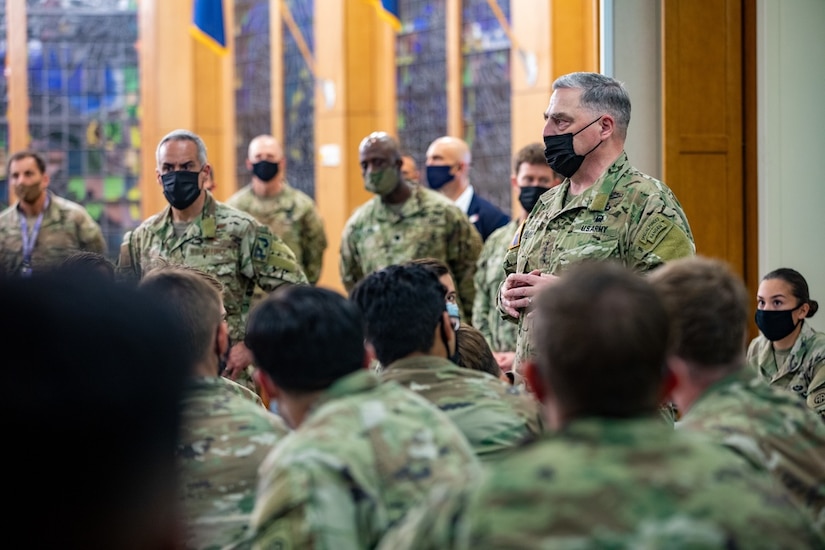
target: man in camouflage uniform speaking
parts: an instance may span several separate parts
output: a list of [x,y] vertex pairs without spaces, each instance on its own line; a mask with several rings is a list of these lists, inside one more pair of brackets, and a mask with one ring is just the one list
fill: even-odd
[[532,355],[531,351],[529,307],[534,295],[571,264],[584,259],[614,259],[639,272],[645,272],[669,260],[695,254],[695,245],[687,219],[676,197],[666,185],[632,167],[624,150],[631,109],[630,99],[622,84],[611,78],[597,73],[573,73],[557,78],[545,117],[544,136],[546,161],[551,168],[566,178],[561,185],[543,194],[511,244],[503,266],[508,275],[500,288],[499,307],[503,314],[510,316],[519,326],[515,363],[515,369]]
[[12,154],[7,164],[7,172],[10,185],[19,201],[0,213],[0,276],[26,276],[55,267],[71,254],[80,250],[104,254],[106,250],[106,245],[99,226],[81,205],[57,196],[48,190],[50,177],[46,171],[46,161],[38,154],[28,150]]
[[420,258],[435,258],[447,264],[456,282],[459,304],[466,320],[471,318],[475,291],[473,278],[477,259],[482,247],[481,237],[464,213],[451,201],[439,193],[405,180],[401,176],[401,152],[395,139],[383,132],[374,132],[363,139],[359,147],[359,157],[365,188],[376,196],[355,211],[344,228],[340,249],[340,274],[344,286],[348,292],[363,278],[378,269]]
[[237,379],[249,387],[254,387],[247,368],[252,359],[242,342],[251,299],[255,284],[268,293],[285,283],[307,283],[307,279],[290,249],[266,227],[247,214],[217,201],[203,187],[211,166],[207,161],[206,146],[200,137],[188,130],[175,130],[161,139],[156,152],[158,181],[169,204],[167,208],[149,218],[134,230],[125,234],[117,266],[118,278],[138,280],[160,260],[191,266],[215,276],[224,286],[223,296],[231,338],[236,343],[230,351],[225,376]]

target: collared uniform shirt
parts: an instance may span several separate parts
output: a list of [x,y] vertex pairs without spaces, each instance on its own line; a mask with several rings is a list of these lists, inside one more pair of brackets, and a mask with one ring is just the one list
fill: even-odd
[[[207,195],[202,213],[190,223],[182,236],[176,237],[170,207],[147,219],[136,229],[124,235],[116,270],[119,279],[137,281],[161,259],[199,269],[216,277],[223,285],[223,299],[230,336],[234,342],[242,342],[245,332],[246,322],[255,285],[270,293],[283,284],[306,284],[307,280],[292,251],[265,226],[246,213],[215,200],[207,190]],[[244,385],[252,387],[250,373],[242,373]]]
[[[49,195],[49,204],[45,210],[32,254],[32,272],[40,272],[57,266],[72,253],[85,250],[102,254],[106,254],[106,244],[100,227],[91,217],[83,206],[47,191]],[[20,274],[23,264],[23,244],[20,219],[21,213],[16,203],[0,213],[0,275],[15,276]]]
[[[543,194],[511,244],[503,264],[506,273],[528,273],[537,269],[546,274],[561,275],[570,264],[587,259],[613,259],[638,272],[649,271],[669,260],[695,255],[695,245],[688,221],[677,198],[665,184],[632,168],[624,152],[591,187],[565,204],[570,185],[569,179]],[[518,319],[518,340],[514,368],[533,355],[531,337],[532,322],[523,312]]]
[[260,197],[254,194],[251,184],[239,190],[227,200],[227,204],[250,214],[260,222],[269,227],[273,234],[279,236],[295,255],[297,261],[302,267],[310,283],[315,284],[319,279],[322,266],[323,254],[327,246],[327,240],[322,221],[313,199],[301,191],[292,187],[284,180],[282,190],[276,195],[269,197]]
[[771,342],[761,334],[752,340],[748,348],[747,357],[749,366],[772,385],[788,389],[799,395],[809,408],[818,413],[825,421],[825,334],[816,330],[803,320],[802,330],[783,364],[777,366]]
[[432,257],[446,262],[456,282],[458,298],[466,320],[471,318],[475,291],[473,280],[477,260],[482,247],[481,237],[462,211],[441,194],[419,186],[414,186],[410,197],[397,212],[382,202],[381,198],[377,196],[358,208],[348,221],[343,232],[340,251],[340,272],[342,281],[347,291],[352,290],[356,283],[371,273],[390,265],[403,263],[415,259]]
[[517,325],[502,318],[497,305],[499,288],[506,275],[503,266],[503,262],[513,238],[519,227],[519,220],[515,219],[491,234],[484,243],[478,262],[474,279],[476,294],[473,308],[472,325],[482,333],[493,351],[515,351],[517,338]]

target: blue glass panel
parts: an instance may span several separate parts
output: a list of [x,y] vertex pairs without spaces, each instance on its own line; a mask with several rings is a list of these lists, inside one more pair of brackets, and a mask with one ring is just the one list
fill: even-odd
[[32,141],[31,148],[45,155],[51,177],[50,188],[56,193],[83,204],[100,225],[112,258],[116,258],[123,233],[141,223],[139,180],[140,168],[140,129],[138,115],[139,98],[137,40],[137,0],[27,0],[29,93],[30,98],[29,124]]

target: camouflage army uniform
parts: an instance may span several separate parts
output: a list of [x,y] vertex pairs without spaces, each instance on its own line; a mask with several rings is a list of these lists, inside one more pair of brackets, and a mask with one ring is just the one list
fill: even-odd
[[261,466],[256,502],[251,522],[255,548],[365,549],[374,547],[383,533],[417,503],[422,502],[434,487],[460,488],[479,476],[480,466],[468,444],[457,429],[442,413],[421,397],[395,384],[379,384],[375,375],[363,369],[334,383],[316,404],[300,427],[275,448]]
[[[569,264],[585,259],[614,259],[639,272],[649,271],[666,261],[695,254],[695,246],[688,222],[678,200],[667,186],[633,168],[624,152],[591,187],[565,204],[570,184],[569,179],[541,196],[505,257],[504,268],[506,273],[528,273],[536,269],[548,274],[560,275]],[[522,314],[517,321],[519,330],[514,368],[532,355],[532,343],[529,336],[532,322]]]
[[802,506],[807,507],[818,520],[820,532],[825,533],[825,424],[792,393],[784,389],[769,386],[763,379],[753,377],[751,372],[743,370],[718,382],[706,390],[675,426],[679,429],[700,432],[740,454],[756,467],[768,471],[789,490],[792,499]]
[[[285,283],[307,283],[307,279],[290,249],[265,226],[254,220],[250,215],[217,201],[207,192],[203,213],[191,223],[180,238],[175,236],[170,207],[144,221],[138,228],[125,234],[117,266],[117,277],[124,279],[138,279],[153,267],[153,263],[159,258],[193,267],[211,274],[220,280],[224,288],[223,296],[230,336],[235,343],[243,340],[252,293],[256,284],[268,293]],[[243,372],[238,381],[251,388],[255,387],[249,372]]]
[[779,368],[776,363],[771,342],[761,334],[752,340],[749,346],[747,356],[749,366],[772,385],[788,389],[799,395],[807,404],[809,408],[820,414],[825,420],[825,334],[814,330],[810,325],[803,320],[803,327],[784,364]]
[[516,350],[517,330],[516,325],[502,318],[497,306],[499,288],[506,275],[502,267],[504,258],[519,226],[519,220],[511,220],[508,224],[495,230],[484,243],[478,262],[474,280],[476,293],[473,308],[472,325],[480,331],[494,352]]
[[[84,207],[47,191],[49,198],[48,206],[44,210],[44,214],[32,255],[32,271],[37,272],[58,265],[73,252],[82,250],[105,254],[106,246],[100,227],[87,212]],[[23,250],[20,218],[22,214],[15,204],[0,213],[0,275],[16,275],[21,272],[23,261]],[[30,229],[34,222],[29,222]]]
[[220,548],[243,539],[248,529],[249,518],[253,508],[258,468],[273,446],[287,435],[288,430],[282,420],[265,409],[259,397],[250,390],[222,377],[196,377],[190,383],[183,401],[183,421],[178,451],[181,485],[181,501],[185,524],[186,549]]
[[572,422],[564,429],[516,451],[488,469],[482,481],[460,495],[447,495],[412,511],[406,520],[383,540],[380,549],[459,549],[540,548],[588,550],[617,549],[748,549],[823,548],[825,541],[814,530],[808,517],[799,511],[767,474],[749,468],[741,458],[697,435],[673,430],[654,417],[627,420],[583,419]]
[[450,269],[456,282],[458,299],[467,320],[472,317],[473,298],[475,293],[473,279],[477,259],[482,247],[481,236],[464,213],[444,196],[431,190],[417,186],[412,189],[412,196],[395,212],[377,196],[358,208],[348,221],[343,231],[340,253],[340,274],[346,290],[350,291],[356,283],[372,272],[388,266],[419,258],[432,257],[445,262]]
[[250,214],[260,222],[268,226],[273,233],[281,238],[293,252],[311,284],[315,284],[320,277],[323,255],[327,245],[327,241],[322,221],[312,198],[284,182],[281,192],[271,197],[258,197],[253,193],[252,185],[248,185],[238,191],[227,200],[227,204]]
[[444,411],[463,433],[479,457],[484,460],[495,460],[514,447],[540,434],[544,429],[538,402],[522,391],[486,373],[458,367],[446,359],[433,356],[414,356],[395,361],[381,372],[382,381],[397,382],[417,392]]

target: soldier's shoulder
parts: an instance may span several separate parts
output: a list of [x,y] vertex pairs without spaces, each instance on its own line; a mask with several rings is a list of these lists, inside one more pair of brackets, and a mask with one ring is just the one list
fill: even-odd
[[347,221],[346,226],[349,227],[354,228],[367,221],[374,215],[376,210],[380,204],[380,197],[374,197],[356,208],[354,212],[350,216]]
[[82,205],[69,199],[56,195],[52,195],[51,199],[57,208],[73,215],[79,215],[85,217],[89,216],[90,217],[85,207]]
[[236,204],[247,198],[251,195],[251,184],[247,184],[239,189],[228,198],[225,203],[231,206],[236,206]]
[[215,213],[216,218],[220,221],[231,222],[245,226],[256,228],[264,225],[259,222],[250,214],[234,206],[217,201],[216,200]]
[[0,223],[9,222],[7,221],[12,220],[16,223],[17,222],[16,205],[13,204],[3,209],[0,213]]

